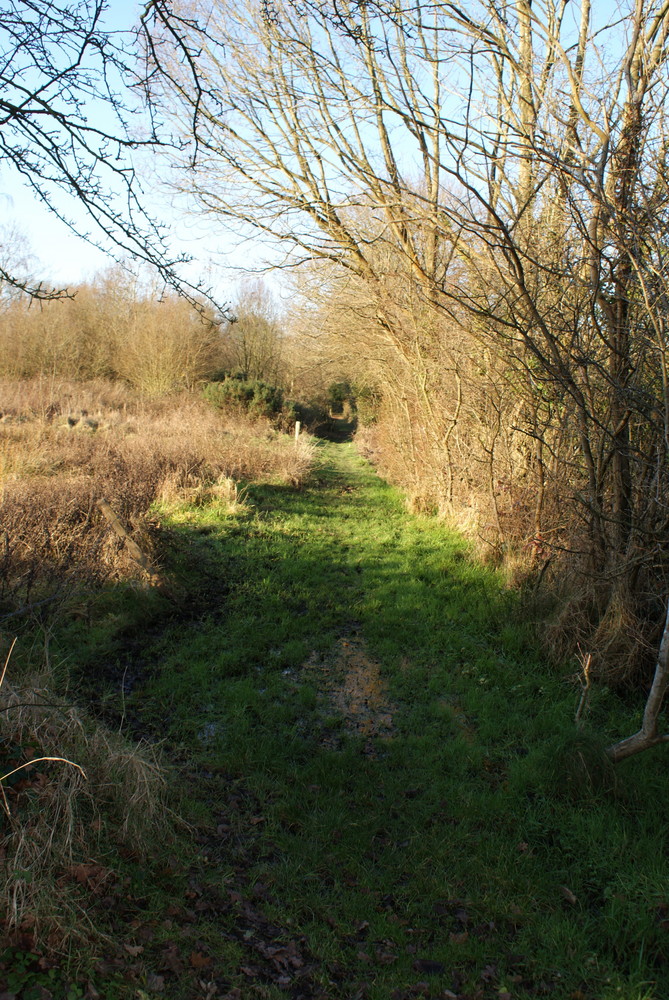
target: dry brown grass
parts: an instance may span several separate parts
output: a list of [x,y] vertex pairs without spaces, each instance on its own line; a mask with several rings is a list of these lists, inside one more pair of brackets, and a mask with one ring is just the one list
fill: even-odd
[[308,474],[312,463],[312,449],[308,437],[297,443],[266,425],[220,415],[197,398],[187,394],[148,401],[113,383],[52,383],[45,379],[21,383],[0,382],[0,599],[12,607],[43,598],[44,592],[64,582],[94,584],[116,578],[141,575],[141,569],[129,557],[123,540],[115,535],[100,513],[96,503],[104,498],[133,533],[143,551],[152,549],[149,510],[155,501],[211,503],[237,500],[236,481],[273,478],[299,485]]
[[[10,941],[29,929],[31,938],[49,941],[53,948],[70,935],[87,937],[96,932],[85,916],[86,902],[105,884],[114,880],[108,855],[110,843],[144,854],[146,844],[169,838],[174,819],[168,807],[166,778],[153,747],[131,744],[89,719],[84,712],[54,696],[50,671],[46,669],[17,686],[6,678],[0,691],[0,768],[3,775],[3,815],[0,827],[0,854],[5,876],[0,902],[0,917]],[[63,758],[44,762],[44,757]]]
[[600,606],[592,595],[597,592],[594,586],[585,587],[575,574],[563,573],[559,584],[554,585],[554,605],[556,610],[545,626],[544,640],[551,657],[557,662],[563,662],[573,657],[576,648],[587,654],[592,654],[592,678],[615,688],[636,688],[651,676],[661,635],[661,627],[650,613],[642,617],[639,603],[629,595],[615,594]]

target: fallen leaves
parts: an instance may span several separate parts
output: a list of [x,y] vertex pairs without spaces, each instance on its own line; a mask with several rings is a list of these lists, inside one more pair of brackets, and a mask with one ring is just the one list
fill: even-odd
[[115,880],[115,872],[95,862],[86,862],[71,865],[66,868],[59,880],[59,884],[63,885],[68,882],[75,882],[93,896],[101,896],[103,889],[107,890]]
[[174,942],[170,942],[164,948],[162,954],[162,960],[160,968],[171,973],[176,977],[180,977],[184,971],[185,965],[181,957],[178,945]]
[[157,993],[162,993],[165,988],[165,977],[151,972],[148,972],[146,980],[147,989],[152,992]]
[[203,952],[194,951],[190,953],[189,962],[192,968],[196,970],[200,970],[211,967],[213,961],[211,957],[202,953]]
[[449,939],[451,943],[456,944],[464,944],[469,938],[469,934],[467,930],[459,932],[451,932],[449,935]]

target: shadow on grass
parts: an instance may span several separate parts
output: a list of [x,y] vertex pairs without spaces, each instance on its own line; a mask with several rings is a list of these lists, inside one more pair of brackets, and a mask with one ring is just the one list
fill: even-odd
[[[224,831],[209,861],[209,877],[219,884],[224,870],[244,892],[259,884],[268,916],[305,938],[318,961],[321,995],[329,998],[414,996],[428,969],[439,995],[537,997],[583,995],[640,997],[636,983],[659,981],[665,946],[657,916],[669,870],[657,838],[669,820],[664,799],[649,792],[660,770],[637,771],[653,805],[642,833],[630,801],[593,791],[584,806],[544,783],[546,747],[569,727],[575,694],[537,655],[529,628],[494,573],[468,560],[466,544],[431,520],[408,515],[399,496],[345,445],[324,444],[313,482],[300,491],[277,485],[249,486],[250,511],[227,517],[192,508],[165,525],[175,586],[170,607],[137,653],[148,666],[125,706],[189,760],[193,797],[210,828]],[[371,754],[367,737],[348,732],[318,680],[337,668],[336,647],[349,636],[374,659],[393,705],[392,738],[378,739]],[[221,929],[203,920],[198,930],[214,953]],[[89,644],[88,663],[99,662],[102,647]],[[202,601],[204,577],[214,599]],[[602,717],[616,706],[602,702]],[[245,972],[232,981],[242,989]]]
[[314,430],[315,436],[321,440],[339,443],[349,442],[352,441],[358,426],[358,422],[357,417],[350,418],[343,415],[332,414],[328,419],[317,426]]

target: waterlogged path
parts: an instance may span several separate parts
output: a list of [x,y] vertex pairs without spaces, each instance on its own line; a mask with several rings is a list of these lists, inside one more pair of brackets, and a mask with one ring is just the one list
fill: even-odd
[[573,716],[574,691],[543,667],[511,598],[494,573],[472,562],[462,541],[431,519],[410,515],[398,493],[380,480],[349,444],[321,444],[318,469],[308,487],[254,486],[234,514],[211,508],[183,509],[170,524],[178,567],[204,609],[191,623],[166,629],[152,649],[156,669],[128,706],[163,732],[188,783],[199,857],[185,880],[174,879],[173,928],[158,967],[165,996],[185,997],[402,1000],[411,997],[514,1000],[546,996],[576,1000],[667,996],[666,978],[656,962],[662,930],[641,899],[639,873],[626,848],[630,837],[644,838],[621,802],[612,797],[592,803],[550,790],[561,782],[559,754],[546,752]]

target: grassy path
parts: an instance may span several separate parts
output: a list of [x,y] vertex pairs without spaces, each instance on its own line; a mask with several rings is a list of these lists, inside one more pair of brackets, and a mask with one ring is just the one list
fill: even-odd
[[[199,863],[162,885],[143,886],[158,914],[170,885],[172,917],[155,930],[153,948],[163,949],[164,996],[183,997],[403,1000],[412,997],[592,1000],[658,998],[669,996],[669,868],[662,846],[667,820],[659,758],[630,763],[615,794],[604,770],[591,788],[577,767],[582,748],[569,730],[578,692],[540,662],[527,629],[495,575],[470,561],[462,542],[429,519],[408,515],[398,494],[376,477],[348,444],[326,444],[312,485],[301,491],[269,486],[250,489],[248,509],[223,518],[213,510],[185,508],[170,521],[176,559],[209,609],[151,639],[152,677],[134,691],[128,707],[159,728],[182,763],[199,844]],[[600,729],[629,725],[614,697],[602,694],[593,706],[592,722]]]

